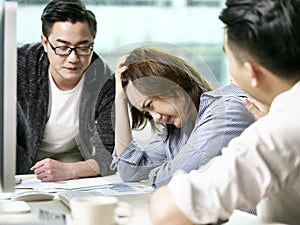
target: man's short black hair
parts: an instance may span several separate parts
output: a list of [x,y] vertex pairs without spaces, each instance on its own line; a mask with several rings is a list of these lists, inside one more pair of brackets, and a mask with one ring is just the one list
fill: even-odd
[[97,22],[94,13],[89,10],[87,10],[83,2],[79,0],[52,0],[44,9],[41,17],[42,23],[42,30],[43,34],[47,37],[50,35],[54,22],[63,22],[67,21],[72,23],[81,22],[88,22],[90,27],[93,38],[97,37],[96,36],[97,30]]
[[228,44],[233,53],[241,60],[254,60],[275,74],[289,78],[286,76],[295,77],[300,76],[300,65],[299,61],[300,57],[300,0],[226,0],[226,7],[221,13],[219,17],[225,24],[227,28]]

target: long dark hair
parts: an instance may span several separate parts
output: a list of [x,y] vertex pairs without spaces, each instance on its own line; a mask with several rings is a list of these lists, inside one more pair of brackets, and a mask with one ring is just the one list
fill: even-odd
[[[154,92],[157,97],[171,97],[176,98],[180,88],[186,96],[186,103],[191,102],[198,111],[200,102],[200,97],[202,93],[212,90],[212,88],[208,81],[194,68],[188,63],[179,57],[157,48],[143,46],[135,49],[128,55],[124,65],[129,68],[122,75],[122,82],[123,88],[126,88],[130,80],[134,83],[135,88],[136,88],[143,93],[152,97]],[[131,109],[132,119],[132,129],[143,129],[146,125],[148,120],[152,121],[151,115],[142,113],[136,108],[133,105]],[[173,132],[176,127],[173,125],[167,124],[168,137]]]

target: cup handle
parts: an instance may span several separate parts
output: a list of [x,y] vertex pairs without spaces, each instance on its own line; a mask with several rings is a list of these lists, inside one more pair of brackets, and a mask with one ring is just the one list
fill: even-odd
[[129,203],[125,202],[118,202],[118,204],[115,210],[114,214],[115,214],[114,218],[115,222],[116,225],[122,225],[127,224],[131,217],[133,213],[133,211],[132,207]]

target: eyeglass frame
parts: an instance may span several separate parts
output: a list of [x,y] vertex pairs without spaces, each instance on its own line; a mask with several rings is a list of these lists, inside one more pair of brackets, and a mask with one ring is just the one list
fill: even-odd
[[[85,47],[72,47],[74,48],[67,46],[60,46],[54,47],[49,40],[47,36],[46,39],[54,53],[59,56],[68,56],[73,52],[71,51],[75,51],[75,54],[78,56],[89,56],[93,51],[93,46]],[[78,54],[77,49],[80,49],[78,48],[83,48],[90,49],[90,53],[86,55],[80,54]],[[56,51],[56,49],[61,48],[63,47],[63,48],[67,48],[69,52],[68,54],[58,54]]]

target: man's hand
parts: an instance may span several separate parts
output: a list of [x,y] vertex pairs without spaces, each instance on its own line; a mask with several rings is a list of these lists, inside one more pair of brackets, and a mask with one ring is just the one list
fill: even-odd
[[244,99],[243,102],[244,107],[254,116],[257,121],[259,119],[268,113],[269,111],[269,106],[265,104],[261,103],[256,100],[252,98],[248,98],[250,99]]
[[40,161],[35,164],[31,169],[37,176],[37,178],[44,182],[48,182],[59,181],[77,178],[82,177],[90,177],[99,175],[99,169],[98,165],[94,160],[90,160],[71,163],[67,163],[59,162],[59,161],[48,158],[45,159]]
[[150,198],[149,203],[149,208],[150,218],[153,225],[191,225],[193,224],[177,207],[167,186],[165,186],[158,189],[154,192]]
[[59,181],[74,178],[71,167],[69,163],[63,163],[53,159],[47,158],[36,163],[31,169],[36,174],[38,179],[42,181]]

